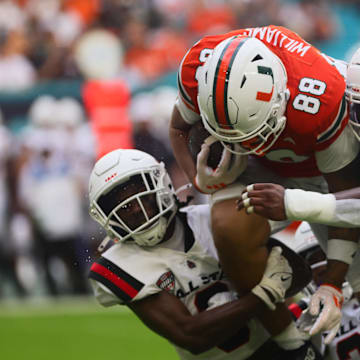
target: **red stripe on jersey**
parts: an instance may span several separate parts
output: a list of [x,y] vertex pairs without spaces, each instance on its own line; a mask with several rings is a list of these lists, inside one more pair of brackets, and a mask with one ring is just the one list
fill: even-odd
[[214,93],[215,107],[214,111],[218,122],[223,127],[228,129],[231,128],[229,122],[227,112],[227,100],[226,96],[227,92],[227,84],[228,80],[234,53],[240,43],[244,41],[244,37],[235,37],[231,42],[224,50],[224,52],[219,60],[218,67],[216,74]]
[[303,309],[297,304],[295,303],[291,303],[293,304],[290,304],[288,308],[289,308],[289,309],[297,320],[302,314]]
[[102,276],[119,288],[129,296],[133,298],[138,294],[138,290],[134,288],[128,283],[119,277],[114,273],[105,267],[97,263],[94,263],[91,267],[91,271],[92,271]]

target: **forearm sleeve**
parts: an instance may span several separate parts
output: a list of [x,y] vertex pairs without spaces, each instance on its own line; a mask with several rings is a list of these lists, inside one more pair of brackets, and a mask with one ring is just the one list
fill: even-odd
[[284,198],[286,214],[289,220],[297,220],[323,224],[342,227],[360,227],[360,199],[337,200],[333,194],[324,194],[296,189],[285,189],[285,198]]
[[360,227],[360,199],[347,199],[345,200],[336,200],[336,207],[333,222],[329,223],[329,225],[344,227]]

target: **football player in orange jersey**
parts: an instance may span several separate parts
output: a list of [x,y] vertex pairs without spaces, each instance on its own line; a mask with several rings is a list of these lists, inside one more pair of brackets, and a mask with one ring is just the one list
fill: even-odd
[[[245,211],[236,211],[233,199],[241,196],[244,187],[254,182],[267,182],[278,183],[288,188],[311,190],[315,192],[340,191],[360,185],[360,179],[357,175],[359,145],[348,123],[349,118],[348,103],[345,98],[345,80],[346,64],[329,58],[288,29],[277,26],[268,26],[260,28],[241,29],[226,34],[204,37],[190,49],[181,63],[178,75],[179,96],[173,112],[170,128],[170,136],[175,156],[178,162],[194,185],[202,192],[211,194],[213,231],[215,243],[224,269],[229,275],[238,291],[249,289],[261,278],[267,255],[263,245],[269,235],[280,227],[278,223],[270,222],[254,213],[248,216]],[[328,231],[328,262],[325,280],[330,286],[322,285],[312,298],[317,319],[311,333],[335,329],[340,320],[342,299],[341,286],[351,261],[349,254],[357,245],[360,230],[331,227]],[[236,180],[226,175],[226,166],[219,166],[220,171],[211,172],[203,166],[210,149],[204,144],[198,156],[198,169],[188,149],[188,134],[193,124],[201,120],[212,136],[221,141],[226,150],[248,159],[247,169]],[[290,321],[285,309],[279,306],[277,320],[271,313],[261,319],[272,335],[281,332]],[[247,238],[240,235],[251,232],[253,240],[250,244]],[[325,341],[331,341],[335,331],[331,331]],[[320,313],[320,302],[325,306]]]

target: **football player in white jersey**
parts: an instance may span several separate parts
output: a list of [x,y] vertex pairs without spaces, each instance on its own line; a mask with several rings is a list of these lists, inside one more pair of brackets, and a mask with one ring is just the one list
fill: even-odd
[[[324,355],[325,359],[330,360],[339,360],[360,359],[360,304],[351,287],[348,282],[343,284],[342,291],[344,295],[344,303],[342,309],[342,315],[340,325],[333,340],[327,345],[323,342],[324,337],[319,334],[312,338],[314,343]],[[313,273],[313,283],[307,287],[304,293],[308,296],[312,294],[321,283],[326,266],[326,257],[308,223],[304,221],[296,231],[294,239],[285,240],[285,244],[301,255],[304,256],[311,266]],[[290,306],[297,318],[309,302],[309,297],[302,299],[296,304]],[[309,317],[305,315],[298,320],[300,326],[305,326]]]
[[[92,265],[89,276],[97,299],[103,306],[126,305],[151,329],[171,342],[175,347],[181,359],[262,359],[266,357],[293,359],[320,358],[307,337],[294,337],[291,341],[294,349],[286,352],[273,342],[269,342],[269,335],[256,318],[267,309],[275,309],[275,303],[282,302],[292,279],[292,268],[276,246],[271,250],[261,282],[246,294],[237,295],[220,267],[211,232],[209,204],[179,208],[170,179],[162,163],[157,162],[152,156],[137,150],[114,150],[97,161],[91,175],[89,187],[90,215],[103,226],[114,243]],[[275,353],[273,357],[269,354],[269,343]],[[282,342],[280,333],[276,343]],[[103,243],[99,246],[103,248],[107,245]]]

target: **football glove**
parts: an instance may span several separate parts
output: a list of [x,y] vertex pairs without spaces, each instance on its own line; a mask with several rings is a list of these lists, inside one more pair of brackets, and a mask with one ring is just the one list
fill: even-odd
[[[210,145],[203,143],[200,151],[197,156],[197,173],[194,182],[195,187],[201,192],[207,194],[212,194],[218,190],[226,187],[235,181],[240,174],[246,169],[247,163],[247,156],[237,155],[233,154],[224,147],[221,158],[221,159],[216,169],[213,169],[206,164],[210,153]],[[234,159],[232,162],[232,156]]]
[[328,332],[324,340],[325,345],[331,343],[340,327],[341,319],[341,307],[344,300],[341,290],[332,285],[326,284],[322,284],[312,296],[310,300],[309,307],[301,316],[298,321],[299,328],[304,331],[308,331],[311,336],[321,331],[325,331]]
[[293,271],[288,262],[281,254],[282,249],[278,246],[272,248],[267,261],[267,265],[264,274],[260,283],[251,290],[253,294],[259,297],[271,310],[275,310],[276,306],[275,303],[284,302],[285,294],[287,290],[291,285],[293,275]]

